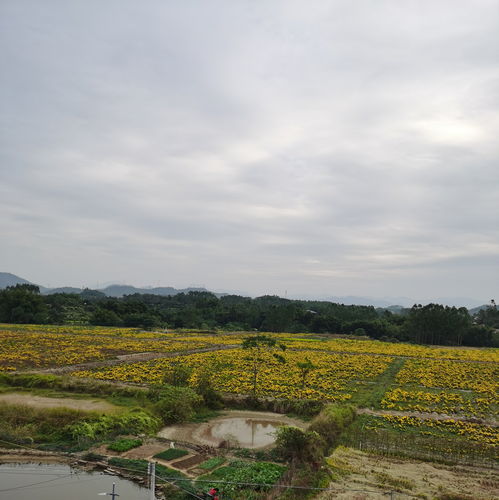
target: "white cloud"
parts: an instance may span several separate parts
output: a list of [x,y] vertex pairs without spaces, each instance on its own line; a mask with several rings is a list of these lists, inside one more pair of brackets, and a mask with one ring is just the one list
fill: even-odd
[[66,284],[115,280],[181,286],[194,282],[257,293],[274,292],[391,295],[440,290],[440,294],[494,295],[497,265],[498,155],[496,132],[499,121],[497,8],[494,2],[441,2],[423,5],[384,1],[373,7],[370,2],[274,2],[263,4],[224,1],[205,3],[150,2],[145,6],[134,1],[69,3],[6,0],[2,4],[0,54],[3,70],[2,159],[0,166],[0,261],[5,269],[41,283]]

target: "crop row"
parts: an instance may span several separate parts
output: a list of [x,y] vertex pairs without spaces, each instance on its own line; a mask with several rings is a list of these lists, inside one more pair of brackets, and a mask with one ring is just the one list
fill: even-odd
[[10,371],[23,368],[70,365],[88,361],[108,359],[120,354],[147,352],[167,352],[184,351],[209,345],[202,342],[189,342],[175,341],[167,338],[163,340],[123,338],[98,337],[90,335],[63,335],[55,333],[46,333],[2,330],[0,334],[0,370]]
[[465,421],[450,419],[440,420],[426,419],[410,416],[403,416],[385,415],[381,418],[385,424],[380,423],[379,426],[388,425],[401,431],[418,431],[423,434],[428,436],[441,437],[447,435],[451,435],[460,436],[472,441],[480,443],[489,447],[494,448],[499,445],[499,429],[496,427]]
[[[393,358],[382,356],[336,354],[317,352],[286,351],[283,355],[284,363],[278,361],[270,355],[259,354],[256,392],[257,396],[270,396],[288,399],[301,399],[348,400],[359,387],[373,380],[387,369]],[[108,367],[93,371],[81,371],[73,372],[73,376],[140,383],[157,384],[179,364],[191,367],[192,371],[190,383],[195,386],[199,378],[208,374],[214,387],[223,392],[237,394],[249,394],[253,392],[254,386],[253,360],[247,351],[241,349],[228,350],[194,354],[167,359]],[[298,365],[307,358],[313,367],[306,374]]]

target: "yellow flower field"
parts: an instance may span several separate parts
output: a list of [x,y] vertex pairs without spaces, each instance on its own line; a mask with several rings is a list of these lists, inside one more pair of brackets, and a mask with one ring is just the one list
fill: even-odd
[[112,337],[102,334],[87,334],[80,331],[76,334],[69,332],[47,332],[43,326],[41,332],[34,329],[11,330],[4,328],[0,329],[0,369],[6,371],[12,371],[23,368],[30,368],[71,365],[88,361],[108,359],[120,354],[147,352],[179,352],[207,346],[208,342],[196,341],[187,342],[163,336],[162,340],[154,339],[133,338],[126,336],[116,336]]
[[327,340],[321,340],[313,342],[307,341],[303,341],[299,338],[293,339],[288,333],[286,339],[290,347],[317,350],[324,350],[342,352],[381,354],[395,356],[422,358],[448,359],[454,360],[490,362],[499,363],[499,349],[487,348],[463,348],[427,346],[399,343],[392,343],[373,340],[363,340],[339,338]]
[[[304,383],[297,363],[304,360],[304,353],[294,351],[286,351],[283,355],[286,361],[283,365],[269,355],[258,375],[257,395],[278,397],[288,399],[320,399],[340,401],[350,399],[357,385],[370,381],[386,370],[393,358],[382,356],[337,354],[310,352],[305,355],[316,368],[309,373]],[[93,371],[73,371],[72,376],[153,384],[160,383],[165,374],[172,370],[174,363],[179,363],[193,367],[191,382],[194,386],[196,381],[203,372],[208,371],[216,389],[224,392],[238,394],[248,394],[252,392],[253,384],[251,365],[248,352],[242,349],[236,349],[181,356],[171,359],[164,359],[118,366],[108,367]]]
[[406,430],[410,428],[422,428],[425,435],[438,437],[445,433],[455,434],[491,447],[497,447],[499,444],[499,428],[465,421],[449,419],[445,420],[435,420],[425,419],[409,416],[398,416],[386,415],[381,417],[393,427],[402,430]]
[[499,406],[499,364],[491,363],[477,363],[442,360],[419,360],[411,359],[406,361],[404,367],[396,376],[396,386],[386,393],[381,403],[383,409],[405,410],[486,417],[496,417]]

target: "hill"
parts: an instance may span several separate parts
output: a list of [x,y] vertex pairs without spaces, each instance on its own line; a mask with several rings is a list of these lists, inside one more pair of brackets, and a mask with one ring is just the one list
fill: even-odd
[[181,293],[188,293],[192,291],[203,292],[208,292],[208,290],[204,288],[191,288],[177,289],[173,287],[140,288],[129,285],[111,285],[107,287],[99,290],[107,296],[112,297],[121,297],[126,295],[141,294],[147,294],[165,296],[175,295]]
[[1,272],[0,273],[0,289],[2,289],[6,288],[10,286],[14,286],[18,284],[33,284],[23,278],[22,278],[11,273]]

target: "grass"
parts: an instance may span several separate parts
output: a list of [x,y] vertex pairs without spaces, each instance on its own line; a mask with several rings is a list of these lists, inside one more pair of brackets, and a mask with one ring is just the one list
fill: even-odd
[[153,456],[157,458],[165,460],[173,460],[184,456],[189,454],[190,453],[186,450],[174,448],[169,448]]
[[222,412],[204,407],[197,409],[190,421],[194,423],[203,423],[208,421],[221,415]]
[[203,462],[197,466],[197,468],[208,471],[216,468],[226,462],[225,458],[221,457],[213,457]]
[[0,439],[17,444],[50,443],[57,443],[69,441],[71,437],[67,427],[78,423],[85,419],[93,419],[98,418],[98,413],[66,408],[37,408],[16,404],[14,405],[0,404]]
[[354,405],[360,408],[366,408],[381,409],[381,402],[385,394],[392,384],[394,384],[396,376],[403,366],[405,360],[401,358],[396,358],[382,374],[378,376],[374,383],[367,386],[355,393],[349,402]]

